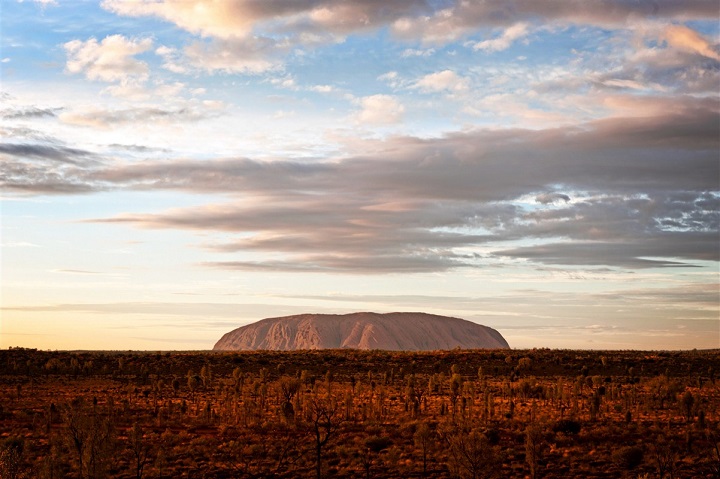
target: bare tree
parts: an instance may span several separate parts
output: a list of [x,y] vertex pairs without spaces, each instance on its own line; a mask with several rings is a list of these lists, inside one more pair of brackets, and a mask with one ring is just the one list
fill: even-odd
[[499,449],[493,446],[482,430],[465,424],[448,424],[439,432],[444,441],[448,451],[448,466],[451,472],[464,479],[490,479],[498,476],[501,462]]
[[318,479],[322,479],[322,463],[323,451],[330,440],[334,437],[338,430],[341,422],[340,408],[337,402],[329,397],[323,398],[316,396],[309,397],[308,407],[309,429],[315,441],[316,469],[316,474]]
[[88,409],[82,399],[76,399],[64,409],[65,436],[68,444],[75,453],[77,460],[78,471],[81,478],[91,478],[96,479],[104,477],[112,459],[112,455],[114,436],[114,429],[109,419],[100,416]]
[[149,460],[150,454],[150,447],[147,441],[144,440],[144,435],[142,429],[138,423],[135,423],[129,431],[127,445],[132,457],[135,468],[136,475],[136,479],[142,479],[144,469]]
[[427,476],[427,458],[430,447],[432,443],[433,433],[427,423],[421,422],[418,426],[414,434],[414,442],[416,447],[420,449],[422,455],[423,465],[423,477]]
[[71,450],[75,453],[79,472],[81,477],[85,477],[86,463],[85,465],[90,433],[88,425],[88,417],[81,411],[82,403],[80,400],[75,400],[72,404],[65,408],[63,416],[65,424],[66,439]]
[[673,443],[661,433],[651,445],[651,449],[658,475],[658,477],[663,478],[667,477],[670,479],[674,479],[676,471],[676,463],[678,455],[677,449]]
[[301,384],[299,379],[285,376],[279,380],[279,391],[283,401],[281,406],[283,415],[287,421],[291,422],[294,418],[295,413],[293,405],[293,399],[300,389]]

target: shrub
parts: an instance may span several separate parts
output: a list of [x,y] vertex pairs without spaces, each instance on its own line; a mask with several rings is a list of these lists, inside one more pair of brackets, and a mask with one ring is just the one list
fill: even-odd
[[612,457],[613,461],[620,467],[627,470],[634,469],[642,463],[644,456],[644,452],[642,448],[637,446],[625,446],[613,452]]
[[494,428],[490,428],[485,431],[485,435],[492,446],[495,446],[499,444],[500,440],[500,432],[499,430]]
[[553,427],[553,431],[557,433],[561,432],[567,435],[574,434],[578,434],[581,429],[581,424],[577,421],[569,419],[563,419],[556,422]]
[[388,448],[392,443],[392,442],[388,437],[375,436],[368,438],[365,442],[366,447],[373,452],[378,453],[383,450]]

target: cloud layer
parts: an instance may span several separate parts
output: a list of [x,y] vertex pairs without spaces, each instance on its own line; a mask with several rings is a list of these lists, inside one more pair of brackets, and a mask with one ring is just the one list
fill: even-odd
[[[222,255],[253,251],[264,258],[251,261],[219,260],[206,266],[235,269],[377,273],[431,271],[484,266],[503,258],[561,265],[633,268],[682,265],[718,259],[717,232],[720,228],[719,152],[719,102],[687,98],[678,101],[672,111],[652,116],[607,118],[575,126],[532,130],[474,130],[433,139],[405,137],[363,141],[352,146],[356,153],[314,162],[286,160],[262,161],[244,158],[150,161],[134,164],[103,161],[88,152],[60,146],[3,145],[7,167],[3,172],[3,188],[23,192],[86,192],[112,189],[167,190],[226,195],[228,201],[149,214],[124,215],[93,220],[141,227],[215,231],[236,237],[227,243],[203,245]],[[378,108],[385,116],[374,118],[373,102],[393,101],[386,98],[373,98],[363,103],[366,122],[387,119],[394,109]]]
[[[130,2],[119,0],[105,0],[102,4],[104,8],[116,14],[133,17],[157,17],[203,39],[188,43],[183,51],[184,60],[168,62],[168,67],[184,71],[189,67],[214,71],[257,73],[278,67],[282,58],[296,48],[308,48],[342,42],[349,36],[389,29],[395,37],[404,41],[442,45],[476,35],[480,31],[494,32],[483,39],[470,41],[468,45],[476,50],[491,53],[507,49],[510,45],[528,35],[536,25],[564,27],[572,25],[591,26],[613,29],[627,28],[638,22],[667,22],[714,18],[717,14],[717,7],[712,1],[698,0],[679,2],[667,0],[652,2],[629,2],[622,0],[594,2],[556,0],[539,2],[532,0],[473,2],[454,1],[435,3],[424,0],[401,0],[388,3],[372,0],[362,2],[317,0],[298,2],[275,0],[260,2],[248,0],[141,0]],[[668,29],[663,38],[672,44],[716,58],[717,53],[712,46],[700,46],[704,40],[695,32],[686,27],[675,26]]]

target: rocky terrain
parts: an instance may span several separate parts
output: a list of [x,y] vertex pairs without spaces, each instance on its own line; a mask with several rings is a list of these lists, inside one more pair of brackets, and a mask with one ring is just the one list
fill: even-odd
[[455,349],[486,349],[509,348],[508,344],[499,332],[491,328],[462,319],[422,313],[391,313],[383,314],[364,312],[343,315],[307,314],[275,318],[268,318],[234,330],[224,335],[214,346],[214,350],[309,350],[338,348],[372,350],[425,351]]

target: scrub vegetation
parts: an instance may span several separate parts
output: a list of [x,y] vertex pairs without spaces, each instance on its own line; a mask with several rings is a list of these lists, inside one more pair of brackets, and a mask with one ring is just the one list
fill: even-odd
[[14,348],[0,351],[0,478],[83,479],[120,478],[463,478],[720,478],[720,382],[716,376],[720,366],[719,350],[677,352],[534,350],[462,350],[427,352],[394,352],[343,350],[268,352],[51,352]]

